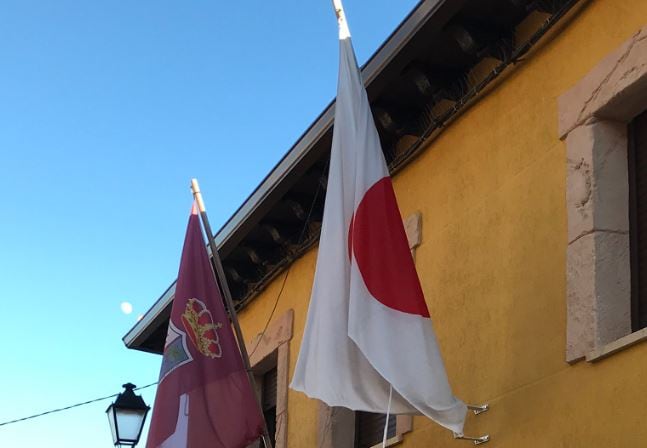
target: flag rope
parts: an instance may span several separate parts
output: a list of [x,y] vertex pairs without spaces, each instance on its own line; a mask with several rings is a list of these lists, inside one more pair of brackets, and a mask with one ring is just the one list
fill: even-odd
[[390,388],[389,389],[389,396],[387,410],[383,435],[382,448],[386,448],[387,439],[388,433],[389,421],[391,409],[392,400],[392,396],[393,386],[389,384]]
[[[106,396],[102,397],[71,405],[64,407],[54,409],[25,417],[7,421],[3,422],[0,422],[0,427],[7,425],[24,421],[47,415],[64,411],[101,401],[116,397],[120,394],[119,393]],[[156,382],[147,385],[133,389],[134,390],[141,390],[158,384],[157,380]]]

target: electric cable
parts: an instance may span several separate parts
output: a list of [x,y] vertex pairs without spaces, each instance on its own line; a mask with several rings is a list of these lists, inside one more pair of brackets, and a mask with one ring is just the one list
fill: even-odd
[[[267,330],[277,308],[281,296],[283,292],[292,267],[294,263],[290,263],[287,269],[280,288],[274,303],[272,310],[254,347],[248,356],[251,358],[259,346]],[[322,187],[322,183],[320,180],[316,191],[302,230],[298,239],[298,245],[303,244],[305,235],[310,223],[312,214]],[[328,168],[328,163],[324,171],[325,172]]]
[[[120,394],[119,393],[106,396],[102,397],[71,405],[64,407],[54,409],[36,414],[0,423],[0,427],[7,425],[24,421],[47,415],[64,411],[68,410],[93,403],[105,400],[116,397]],[[140,387],[133,389],[136,390],[141,390],[158,384],[158,381],[150,384]]]

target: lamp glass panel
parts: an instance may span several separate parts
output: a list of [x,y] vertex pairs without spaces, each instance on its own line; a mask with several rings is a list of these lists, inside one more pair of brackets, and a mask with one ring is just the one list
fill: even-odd
[[119,438],[121,442],[126,441],[136,441],[141,431],[146,413],[146,410],[117,409],[116,414],[119,433]]
[[118,441],[117,438],[117,431],[116,426],[114,409],[112,405],[108,408],[107,414],[108,418],[113,441],[114,444],[116,445]]

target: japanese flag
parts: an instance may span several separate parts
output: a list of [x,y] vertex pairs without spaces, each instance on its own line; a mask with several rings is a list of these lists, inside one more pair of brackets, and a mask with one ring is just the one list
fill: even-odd
[[462,434],[467,407],[452,394],[427,307],[411,255],[389,174],[355,57],[348,29],[342,11],[338,8],[340,31],[340,62],[330,168],[316,271],[305,331],[291,387],[330,405],[386,414],[392,385],[391,413],[422,413],[455,433]]

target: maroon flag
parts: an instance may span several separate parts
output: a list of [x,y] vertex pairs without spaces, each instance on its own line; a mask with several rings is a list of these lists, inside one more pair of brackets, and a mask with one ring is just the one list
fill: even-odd
[[146,448],[242,448],[259,438],[263,432],[264,424],[225,310],[220,292],[214,277],[204,242],[196,209],[194,205],[188,224],[165,346],[159,381]]

